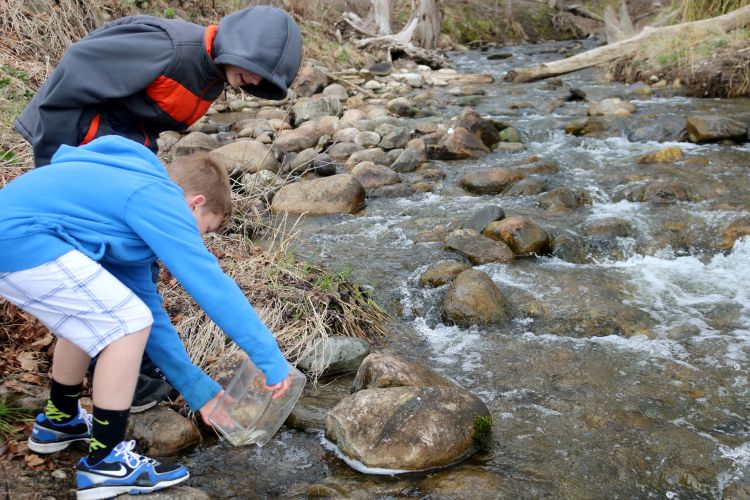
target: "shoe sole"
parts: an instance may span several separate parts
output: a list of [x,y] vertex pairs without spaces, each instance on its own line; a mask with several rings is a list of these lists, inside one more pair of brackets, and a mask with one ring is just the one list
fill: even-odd
[[186,480],[190,477],[189,473],[184,476],[170,481],[164,481],[153,487],[137,487],[132,485],[112,486],[106,486],[79,491],[77,493],[77,500],[97,500],[113,498],[119,495],[124,494],[134,495],[151,493],[157,491],[176,485]]
[[72,443],[80,441],[90,441],[90,438],[82,438],[67,441],[50,443],[42,443],[29,439],[27,443],[30,450],[38,454],[51,454],[68,448]]
[[156,406],[158,402],[156,401],[152,401],[143,405],[131,406],[129,411],[131,412],[129,413],[140,413],[152,408]]

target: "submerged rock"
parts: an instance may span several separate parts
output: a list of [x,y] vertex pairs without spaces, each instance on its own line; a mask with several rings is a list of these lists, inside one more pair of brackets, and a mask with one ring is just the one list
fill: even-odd
[[517,498],[517,495],[503,478],[493,473],[476,466],[468,465],[463,465],[430,475],[420,482],[420,488],[427,498],[436,499],[455,499],[492,500]]
[[459,185],[467,191],[473,194],[494,194],[502,192],[514,183],[524,178],[525,174],[518,170],[502,167],[498,167],[488,169],[469,172],[463,175],[459,180]]
[[681,160],[684,158],[684,154],[681,148],[674,146],[640,156],[638,160],[638,164],[649,164],[656,163],[673,162]]
[[608,98],[591,105],[587,110],[587,114],[590,116],[628,116],[636,110],[635,106],[631,103],[618,98]]
[[494,262],[503,262],[505,263],[513,261],[514,255],[511,249],[503,242],[495,241],[482,235],[478,232],[470,229],[462,229],[451,232],[445,239],[446,249],[455,251],[464,256],[474,265],[479,265]]
[[531,254],[542,255],[548,254],[551,250],[551,239],[549,234],[529,217],[525,216],[515,216],[506,219],[490,223],[484,230],[482,234],[492,239],[505,242],[513,251],[517,255],[527,255]]
[[724,140],[729,140],[737,142],[748,142],[748,129],[747,125],[735,119],[726,116],[706,115],[701,116],[691,116],[687,118],[687,131],[690,142],[697,143],[716,142]]
[[326,420],[326,437],[338,446],[343,454],[372,468],[413,471],[443,467],[464,459],[475,451],[473,441],[475,417],[489,417],[489,411],[482,401],[466,391],[457,388],[439,387],[394,387],[396,388],[362,390],[345,399],[330,411]]
[[438,287],[450,282],[458,275],[465,270],[470,269],[469,265],[454,260],[444,261],[433,266],[424,273],[420,278],[420,285],[426,287]]

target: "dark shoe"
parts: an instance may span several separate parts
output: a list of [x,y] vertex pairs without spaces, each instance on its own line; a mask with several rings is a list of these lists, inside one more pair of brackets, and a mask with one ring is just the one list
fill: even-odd
[[160,402],[169,399],[176,399],[178,392],[167,382],[159,378],[152,378],[142,374],[139,374],[136,388],[132,404],[131,403],[130,413],[139,413],[147,410],[155,406]]
[[[70,421],[62,424],[55,422],[54,413],[50,418],[44,413],[37,414],[33,427],[31,436],[28,441],[28,446],[30,450],[36,453],[43,454],[53,453],[67,448],[72,443],[78,441],[88,441],[91,437],[91,416],[83,409],[79,407],[79,414]],[[68,414],[63,417],[69,418]]]
[[135,441],[123,441],[114,448],[106,457],[96,464],[89,464],[86,458],[82,458],[76,468],[77,492],[77,500],[94,500],[112,498],[118,495],[127,493],[133,495],[144,493],[150,493],[182,482],[189,478],[189,474],[185,466],[175,465],[163,465],[152,459],[137,454],[132,451],[135,446]]

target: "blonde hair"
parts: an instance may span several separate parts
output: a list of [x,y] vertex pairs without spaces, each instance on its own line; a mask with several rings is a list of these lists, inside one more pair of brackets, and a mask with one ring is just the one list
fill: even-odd
[[224,168],[214,163],[206,153],[198,153],[177,158],[166,167],[168,175],[188,196],[201,194],[207,197],[203,208],[212,213],[221,214],[226,221],[230,216],[233,208],[229,175]]

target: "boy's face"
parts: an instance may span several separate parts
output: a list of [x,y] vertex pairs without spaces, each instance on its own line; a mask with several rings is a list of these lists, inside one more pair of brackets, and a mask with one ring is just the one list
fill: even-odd
[[257,86],[263,79],[261,76],[239,67],[231,65],[226,65],[224,68],[227,81],[231,87],[236,88],[251,84]]
[[224,216],[221,214],[207,210],[204,205],[205,203],[205,195],[193,195],[191,196],[186,196],[186,200],[191,211],[196,221],[200,234],[204,235],[210,232],[214,232],[219,230],[224,222]]

